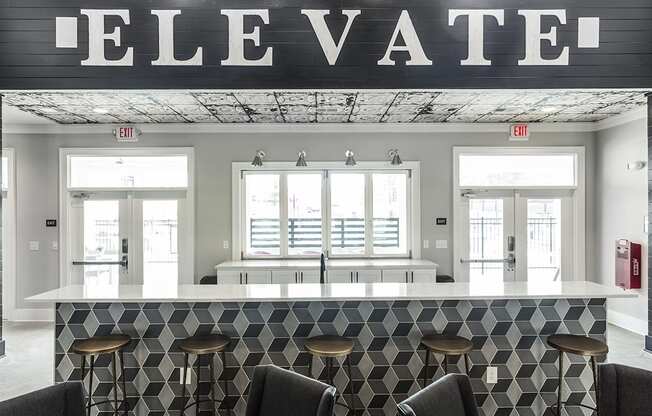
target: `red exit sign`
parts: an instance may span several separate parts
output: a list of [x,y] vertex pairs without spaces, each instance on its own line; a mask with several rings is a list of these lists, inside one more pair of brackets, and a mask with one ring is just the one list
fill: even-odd
[[510,126],[510,140],[517,141],[527,141],[529,138],[530,132],[528,124],[515,124]]
[[132,126],[121,126],[113,130],[115,137],[118,142],[137,142],[139,137],[141,133],[139,130]]

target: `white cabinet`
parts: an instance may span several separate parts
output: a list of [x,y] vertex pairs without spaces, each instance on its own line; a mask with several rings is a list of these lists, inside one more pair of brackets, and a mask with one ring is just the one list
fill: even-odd
[[432,284],[436,283],[436,271],[432,270],[416,270],[411,273],[411,282],[414,283],[432,283]]
[[358,283],[378,283],[382,282],[382,270],[365,270],[363,271],[358,271],[354,273],[354,281]]
[[327,273],[327,283],[350,283],[354,281],[354,272],[350,271],[336,270],[329,270]]
[[299,283],[315,283],[319,284],[320,282],[320,271],[318,270],[301,270],[297,273],[299,273]]
[[271,283],[271,272],[267,271],[246,271],[244,275],[243,283],[248,284],[267,284]]
[[241,280],[243,276],[243,273],[236,271],[221,271],[217,273],[217,284],[239,284],[243,283]]
[[298,282],[298,276],[299,272],[292,270],[276,270],[271,272],[271,282],[274,284],[292,284]]
[[409,276],[409,272],[404,270],[383,270],[382,275],[382,281],[385,283],[407,283]]

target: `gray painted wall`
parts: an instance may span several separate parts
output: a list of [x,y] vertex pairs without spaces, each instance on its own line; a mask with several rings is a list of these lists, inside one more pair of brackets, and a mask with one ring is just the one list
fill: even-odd
[[[264,149],[270,161],[294,161],[299,150],[304,149],[308,152],[308,160],[341,161],[347,147],[355,151],[358,160],[384,160],[388,149],[398,147],[404,160],[417,160],[422,162],[422,239],[429,239],[431,248],[423,250],[422,257],[439,263],[441,273],[450,274],[453,268],[452,239],[452,146],[457,145],[498,146],[514,146],[507,139],[507,133],[287,133],[177,134],[144,134],[136,146],[194,146],[196,154],[196,203],[195,278],[212,273],[215,264],[230,258],[230,250],[223,249],[222,241],[231,238],[231,161],[251,161],[256,149]],[[58,218],[58,147],[110,147],[117,146],[107,127],[104,135],[29,135],[5,134],[5,146],[16,148],[17,170],[18,217],[17,270],[17,308],[36,307],[24,302],[24,297],[58,287],[58,252],[50,250],[50,242],[57,239],[58,230],[44,228],[45,218]],[[553,145],[586,146],[587,172],[594,171],[594,133],[534,133],[529,143],[516,145],[546,146]],[[592,208],[593,188],[592,177],[587,175],[587,225],[593,224]],[[593,276],[591,256],[592,227],[588,225],[587,276]],[[435,239],[449,239],[448,250],[434,249]],[[41,241],[41,251],[30,252],[27,245],[30,240]],[[449,217],[449,225],[444,227],[434,225],[435,217]]]
[[647,212],[647,169],[632,171],[626,169],[627,162],[647,161],[647,147],[646,120],[642,119],[598,132],[595,149],[595,210],[594,221],[596,278],[599,283],[613,284],[615,271],[615,239],[624,238],[643,244],[643,289],[639,290],[640,295],[637,300],[628,299],[624,300],[610,299],[608,305],[611,320],[617,319],[620,325],[643,334],[647,333],[647,236],[644,229]]

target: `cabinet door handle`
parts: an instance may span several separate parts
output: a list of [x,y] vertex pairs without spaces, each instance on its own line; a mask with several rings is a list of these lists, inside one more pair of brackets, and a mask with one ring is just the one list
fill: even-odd
[[245,284],[248,284],[248,273],[245,273]]
[[304,283],[304,273],[302,272],[300,272],[300,282],[303,283]]
[[406,271],[405,278],[405,282],[406,284],[409,283],[409,273],[410,272]]
[[412,271],[411,274],[411,283],[414,283],[414,271]]

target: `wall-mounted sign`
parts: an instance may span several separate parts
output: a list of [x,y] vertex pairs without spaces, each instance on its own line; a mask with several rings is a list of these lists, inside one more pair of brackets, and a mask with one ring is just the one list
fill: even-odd
[[436,218],[436,225],[440,226],[447,225],[447,218]]
[[57,225],[57,220],[55,219],[46,219],[46,227],[56,227]]
[[302,3],[289,0],[274,1],[208,0],[186,3],[171,0],[136,2],[125,0],[30,0],[28,8],[18,1],[2,6],[3,22],[0,41],[5,46],[0,64],[0,89],[144,89],[349,88],[561,88],[652,87],[652,11],[647,0],[622,0],[597,4],[594,0],[556,0],[534,7],[521,0],[477,0],[471,9],[467,0],[379,0],[372,2],[353,0],[346,2],[346,8],[302,8]]
[[118,142],[125,142],[130,143],[138,141],[138,137],[141,135],[141,131],[136,128],[132,126],[122,126],[114,128],[113,132],[115,137]]
[[528,124],[514,124],[510,126],[510,137],[509,137],[511,141],[528,141],[530,136],[530,129]]

